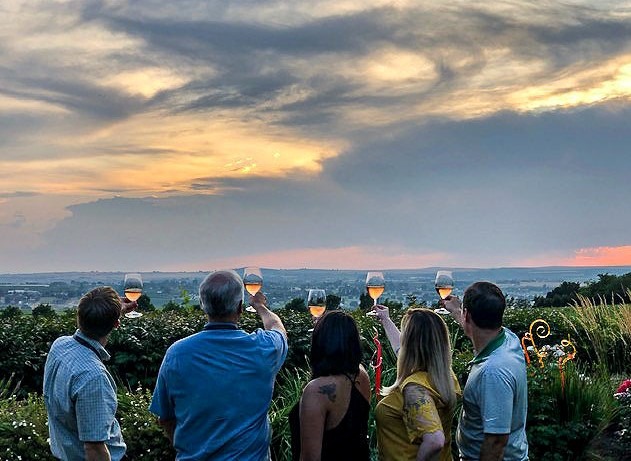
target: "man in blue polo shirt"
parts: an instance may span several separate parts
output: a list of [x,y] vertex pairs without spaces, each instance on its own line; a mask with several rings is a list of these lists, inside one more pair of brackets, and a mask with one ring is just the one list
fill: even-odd
[[210,320],[202,331],[174,343],[167,351],[161,366],[150,409],[158,418],[177,453],[177,461],[229,460],[258,461],[269,459],[271,432],[268,415],[276,375],[285,360],[287,352],[286,332],[280,318],[265,306],[266,298],[260,291],[249,301],[261,318],[264,328],[248,334],[236,325],[243,310],[244,291],[242,279],[233,271],[218,271],[208,275],[199,288],[200,304]]
[[458,445],[461,461],[528,461],[528,444],[525,431],[527,412],[527,380],[525,360],[519,339],[513,332],[502,326],[503,315],[506,305],[504,295],[496,285],[488,282],[476,282],[465,291],[462,305],[456,296],[449,297],[443,302],[444,306],[462,327],[466,335],[472,340],[476,355],[471,363],[471,369],[463,392],[463,408],[459,421],[456,440]]

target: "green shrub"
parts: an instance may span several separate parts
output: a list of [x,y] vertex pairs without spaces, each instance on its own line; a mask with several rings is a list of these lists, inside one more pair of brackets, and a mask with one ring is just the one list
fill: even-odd
[[612,421],[615,414],[616,403],[613,396],[611,381],[608,374],[599,373],[588,375],[584,373],[584,368],[569,361],[565,367],[565,385],[563,386],[560,370],[555,363],[548,363],[543,369],[533,366],[529,367],[529,402],[527,430],[531,459],[536,460],[570,461],[588,459],[592,454],[590,450],[595,440]]
[[46,413],[42,397],[30,393],[26,398],[19,400],[14,396],[0,400],[0,459],[8,461],[19,460],[49,460],[54,461],[55,458],[51,455],[48,440],[48,430]]
[[[580,371],[568,364],[565,394],[561,391],[557,366],[540,370],[534,362],[529,369],[529,404],[528,435],[533,461],[546,460],[587,459],[607,422],[616,421],[621,424],[624,407],[619,404],[616,414],[612,386],[593,364],[611,360],[614,355],[617,369],[628,370],[631,366],[626,345],[629,341],[628,331],[631,324],[631,306],[602,307],[597,324],[588,323],[575,308],[508,309],[505,315],[505,325],[521,338],[535,319],[544,318],[552,329],[548,338],[537,339],[537,346],[557,344],[569,334],[578,351],[576,360]],[[108,367],[120,384],[119,417],[131,459],[165,460],[174,458],[172,449],[148,410],[151,394],[164,353],[173,342],[201,330],[207,319],[200,310],[186,307],[173,311],[148,312],[139,319],[124,319],[121,327],[112,334],[107,348],[113,355]],[[51,343],[59,336],[73,333],[76,328],[75,313],[71,311],[54,317],[23,316],[0,319],[0,459],[51,459],[47,439],[46,417],[42,400],[33,393],[41,392],[43,366]],[[287,413],[300,397],[304,385],[309,379],[308,360],[312,319],[307,311],[277,310],[287,329],[290,348],[288,357],[277,379],[270,415],[273,431],[272,450],[275,460],[289,460],[290,442]],[[374,372],[369,364],[375,348],[372,337],[377,332],[383,346],[383,364],[382,385],[392,384],[396,373],[396,358],[378,321],[357,309],[351,313],[360,328],[364,355],[363,360],[374,383]],[[463,386],[473,354],[473,346],[450,316],[445,316],[454,348],[453,367]],[[240,324],[247,332],[263,326],[256,315],[244,314]],[[405,310],[391,307],[391,316],[398,325]],[[369,423],[372,451],[375,455],[375,426],[372,417]],[[623,433],[615,441],[624,443],[624,427],[616,426],[610,433]],[[616,322],[609,318],[616,312]],[[138,389],[132,393],[124,389]],[[599,340],[597,334],[605,335]]]
[[118,419],[121,425],[124,439],[127,445],[127,455],[130,460],[142,459],[153,461],[175,459],[175,453],[154,416],[148,410],[151,401],[152,393],[148,390],[139,387],[135,392],[118,392]]

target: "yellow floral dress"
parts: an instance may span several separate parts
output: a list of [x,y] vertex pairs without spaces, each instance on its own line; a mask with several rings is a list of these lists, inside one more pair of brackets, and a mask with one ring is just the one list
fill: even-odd
[[[377,439],[380,461],[415,461],[424,434],[439,431],[443,431],[445,438],[445,444],[440,454],[440,461],[452,461],[451,448],[451,429],[453,414],[441,401],[438,393],[435,389],[427,372],[419,371],[406,378],[399,387],[381,400],[376,407]],[[404,410],[404,399],[402,390],[410,383],[418,384],[426,389],[431,397],[419,400],[416,405],[407,411]],[[454,379],[457,394],[461,393],[455,374]]]

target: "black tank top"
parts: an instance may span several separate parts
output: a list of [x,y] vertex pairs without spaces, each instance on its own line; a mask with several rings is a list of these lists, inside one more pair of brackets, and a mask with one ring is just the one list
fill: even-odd
[[[321,461],[370,461],[368,438],[368,421],[370,405],[352,381],[351,394],[348,409],[342,420],[336,427],[324,431],[322,445]],[[300,460],[300,435],[299,402],[289,412],[289,422],[291,433],[292,460],[296,461]]]

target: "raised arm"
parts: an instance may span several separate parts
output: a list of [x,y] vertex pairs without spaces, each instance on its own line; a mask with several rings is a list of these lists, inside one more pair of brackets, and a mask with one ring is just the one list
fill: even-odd
[[445,308],[459,325],[463,327],[464,323],[464,319],[461,300],[456,296],[449,296],[445,299],[440,301],[441,305]]
[[267,308],[266,303],[267,301],[265,295],[260,291],[255,294],[256,295],[250,297],[250,305],[254,308],[261,319],[265,330],[276,330],[281,332],[286,337],[288,336],[280,317]]
[[374,316],[378,318],[381,323],[383,327],[390,344],[396,355],[400,348],[400,332],[397,326],[392,320],[389,315],[389,310],[387,306],[379,305],[374,305],[372,311]]

